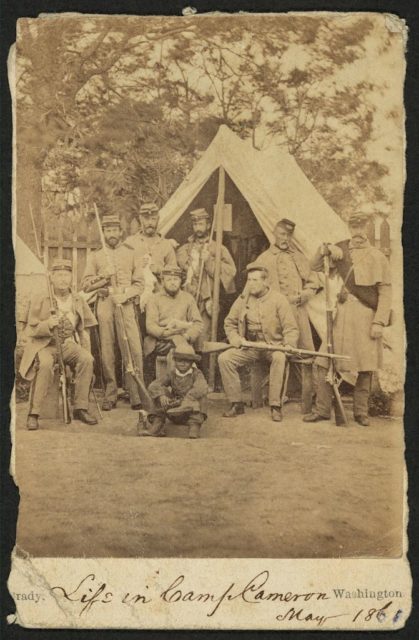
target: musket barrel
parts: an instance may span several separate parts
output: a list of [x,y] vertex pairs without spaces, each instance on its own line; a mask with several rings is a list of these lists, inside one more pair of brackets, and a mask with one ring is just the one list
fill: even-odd
[[[331,352],[320,352],[295,348],[289,348],[282,345],[278,345],[261,342],[257,342],[243,341],[241,348],[248,348],[271,351],[281,351],[290,354],[311,357],[325,357],[332,359],[350,360],[350,356],[338,354]],[[228,343],[210,341],[204,342],[202,351],[205,353],[214,353],[223,351],[234,347]]]

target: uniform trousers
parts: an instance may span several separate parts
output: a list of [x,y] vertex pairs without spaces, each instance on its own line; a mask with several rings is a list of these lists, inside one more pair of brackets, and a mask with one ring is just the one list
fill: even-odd
[[[371,387],[372,372],[368,371],[359,371],[354,389],[353,398],[353,410],[354,416],[368,416],[368,404]],[[317,366],[317,385],[316,408],[316,412],[325,417],[330,418],[333,397],[333,391],[331,385],[326,381],[327,369],[322,366]]]
[[286,355],[282,352],[278,351],[274,352],[248,348],[244,349],[230,348],[219,355],[218,362],[223,384],[224,390],[230,402],[241,402],[242,398],[241,385],[239,371],[241,367],[260,361],[266,361],[270,363],[269,387],[269,405],[280,407],[282,403],[283,387],[286,359]]
[[[99,325],[99,330],[101,346],[101,354],[105,385],[105,399],[115,403],[117,399],[117,387],[115,367],[115,338],[117,337],[124,366],[126,366],[125,346],[123,338],[123,331],[119,321],[113,301],[110,297],[98,299],[97,310],[97,318]],[[134,367],[142,378],[143,375],[142,346],[134,306],[131,302],[126,302],[122,307],[125,328]],[[129,394],[131,405],[140,404],[141,401],[137,385],[131,375],[125,374],[125,383]]]
[[[67,340],[62,345],[63,359],[65,364],[70,366],[74,370],[75,374],[74,402],[73,409],[75,410],[79,409],[88,410],[88,400],[93,371],[93,358],[91,353],[72,340]],[[54,372],[53,367],[56,360],[56,347],[52,345],[48,345],[38,352],[39,367],[32,385],[31,393],[29,414],[40,415],[43,401],[53,381]]]

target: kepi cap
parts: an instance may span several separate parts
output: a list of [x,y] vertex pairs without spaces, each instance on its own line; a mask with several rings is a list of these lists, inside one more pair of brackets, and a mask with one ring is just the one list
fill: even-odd
[[268,270],[263,266],[256,263],[249,263],[246,267],[247,274],[248,273],[258,271],[265,273],[267,276],[268,274]]
[[210,217],[208,213],[205,208],[200,208],[193,210],[189,213],[193,221],[197,220],[206,219],[206,221]]
[[348,222],[349,225],[353,224],[355,225],[362,224],[367,222],[371,219],[371,215],[366,213],[361,212],[357,212],[350,215]]
[[139,211],[139,215],[143,216],[156,214],[159,210],[156,204],[152,202],[148,202],[142,204]]
[[174,360],[184,360],[194,362],[201,362],[201,357],[197,354],[196,354],[192,346],[188,345],[185,345],[176,350],[173,352],[173,356]]
[[163,276],[168,275],[177,276],[181,278],[182,278],[183,274],[183,270],[178,267],[166,267],[161,270],[161,271],[160,275]]
[[57,258],[53,260],[53,261],[50,268],[51,271],[64,270],[68,270],[66,271],[72,272],[72,261],[68,259],[58,258]]
[[117,226],[121,227],[121,223],[118,215],[108,214],[110,215],[104,215],[102,219],[101,224],[103,228],[109,226]]
[[296,225],[297,224],[292,221],[288,219],[284,218],[283,218],[277,222],[276,226],[280,226],[285,229],[288,233],[292,234],[294,231]]

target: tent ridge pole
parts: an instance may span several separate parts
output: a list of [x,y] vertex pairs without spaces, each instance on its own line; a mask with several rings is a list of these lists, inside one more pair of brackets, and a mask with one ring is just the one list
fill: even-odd
[[[220,165],[219,170],[218,191],[215,214],[216,218],[215,224],[216,234],[215,260],[214,275],[214,281],[212,301],[211,332],[211,341],[217,341],[217,335],[219,312],[220,287],[221,265],[221,258],[223,234],[223,218],[225,195],[225,172],[224,167]],[[213,392],[215,385],[215,374],[216,354],[210,356],[209,369],[209,387]]]

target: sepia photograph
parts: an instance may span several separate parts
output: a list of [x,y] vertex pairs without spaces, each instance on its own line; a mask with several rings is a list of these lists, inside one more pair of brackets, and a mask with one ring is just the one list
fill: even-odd
[[17,331],[12,470],[20,494],[15,553],[17,561],[41,558],[94,559],[353,559],[402,560],[406,549],[404,430],[405,333],[403,307],[403,259],[401,237],[405,167],[403,91],[407,29],[402,18],[382,13],[308,13],[157,16],[50,14],[18,20],[16,43],[9,56],[9,78],[14,107],[14,232]]

